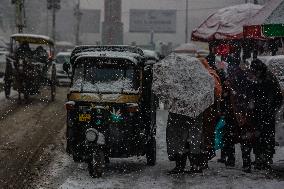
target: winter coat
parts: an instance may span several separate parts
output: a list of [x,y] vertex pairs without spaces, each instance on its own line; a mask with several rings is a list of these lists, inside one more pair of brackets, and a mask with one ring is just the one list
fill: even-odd
[[229,80],[230,94],[230,101],[232,105],[232,108],[234,116],[237,122],[237,127],[235,131],[236,132],[237,140],[239,140],[235,142],[249,141],[253,141],[255,139],[255,135],[256,127],[254,123],[254,98],[253,94],[251,90],[252,86],[252,83],[248,78],[247,72],[240,69],[240,68],[236,68],[234,73],[231,74],[228,79]]
[[199,58],[199,59],[203,66],[207,69],[209,73],[213,78],[215,82],[214,92],[215,94],[216,99],[220,99],[222,95],[222,88],[221,81],[218,74],[217,74],[215,70],[210,67],[206,59],[204,58]]
[[257,79],[257,82],[254,87],[253,90],[255,97],[255,111],[254,109],[255,117],[255,121],[257,136],[257,141],[256,146],[254,150],[256,154],[266,154],[268,158],[272,158],[272,157],[275,152],[274,148],[275,146],[275,116],[282,103],[282,94],[280,86],[276,78],[270,71],[266,71],[264,75]]

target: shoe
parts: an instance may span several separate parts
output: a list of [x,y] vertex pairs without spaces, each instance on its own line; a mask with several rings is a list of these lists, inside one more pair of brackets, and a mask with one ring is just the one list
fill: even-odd
[[191,168],[190,173],[203,173],[203,170],[201,169],[192,169]]
[[225,166],[228,167],[235,167],[235,161],[230,161],[228,160],[225,162]]
[[189,166],[192,167],[190,169],[190,173],[202,173],[203,171],[201,167],[202,166],[194,165]]
[[175,168],[167,172],[167,175],[180,174],[181,174],[185,172],[186,171],[182,168],[175,167]]
[[243,172],[247,173],[251,173],[251,168],[249,167],[244,167],[243,170]]
[[221,158],[216,161],[219,163],[225,163],[227,161],[225,159]]

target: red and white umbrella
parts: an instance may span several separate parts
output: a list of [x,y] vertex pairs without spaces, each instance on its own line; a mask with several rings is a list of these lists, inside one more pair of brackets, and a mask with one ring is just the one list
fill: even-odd
[[192,32],[192,40],[208,42],[214,40],[240,39],[244,38],[243,37],[243,26],[246,25],[249,18],[253,16],[264,6],[247,3],[249,4],[244,4],[233,6],[228,7],[220,9],[216,12],[210,16],[197,28]]

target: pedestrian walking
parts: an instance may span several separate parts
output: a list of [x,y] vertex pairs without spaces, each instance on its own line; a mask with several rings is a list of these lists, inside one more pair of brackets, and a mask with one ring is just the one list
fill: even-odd
[[277,112],[281,106],[282,102],[282,94],[280,86],[278,81],[276,77],[268,70],[266,65],[258,59],[254,59],[251,64],[251,70],[253,75],[254,85],[253,90],[255,98],[255,122],[257,135],[256,138],[256,142],[254,148],[254,152],[256,157],[255,164],[255,169],[263,169],[270,168],[270,166],[273,162],[272,159],[275,152],[275,117]]
[[185,169],[187,158],[189,158],[190,164],[190,172],[202,172],[204,143],[203,134],[203,112],[214,103],[214,83],[209,73],[197,58],[196,58],[183,54],[172,53],[160,62],[154,65],[153,91],[161,101],[165,103],[166,108],[169,112],[167,127],[166,131],[167,149],[169,160],[177,162],[175,168],[168,172],[171,174],[183,173]]
[[[254,145],[255,138],[256,126],[254,123],[254,97],[251,91],[253,85],[249,77],[249,73],[246,66],[242,65],[236,68],[234,72],[229,76],[228,80],[230,88],[230,102],[232,105],[233,114],[236,120],[237,126],[232,131],[235,141],[234,143],[240,143],[241,147],[243,163],[243,170],[248,173],[251,172],[251,158],[250,154]],[[232,159],[227,160],[227,165],[231,166],[235,165],[233,161],[235,159],[232,155]]]

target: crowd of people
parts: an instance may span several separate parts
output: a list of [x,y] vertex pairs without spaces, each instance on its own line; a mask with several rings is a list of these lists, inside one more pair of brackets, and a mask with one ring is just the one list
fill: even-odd
[[[223,163],[228,167],[234,167],[236,159],[235,156],[235,144],[240,144],[241,148],[243,164],[243,171],[250,174],[252,167],[257,170],[270,169],[273,162],[272,159],[275,152],[275,125],[276,115],[282,104],[282,92],[277,78],[271,73],[263,62],[256,58],[250,62],[243,60],[238,55],[230,55],[222,57],[221,65],[216,63],[214,54],[210,54],[205,58],[199,57],[200,61],[214,79],[215,83],[215,102],[200,115],[194,118],[170,112],[167,124],[167,148],[169,160],[176,162],[176,166],[167,173],[172,174],[177,174],[189,171],[191,173],[199,173],[208,168],[208,161],[216,156],[215,141],[215,131],[218,120],[223,119],[225,124],[222,133],[222,141],[221,156],[218,162]],[[190,170],[185,169],[188,157],[190,164]],[[251,152],[256,156],[252,162]]]

